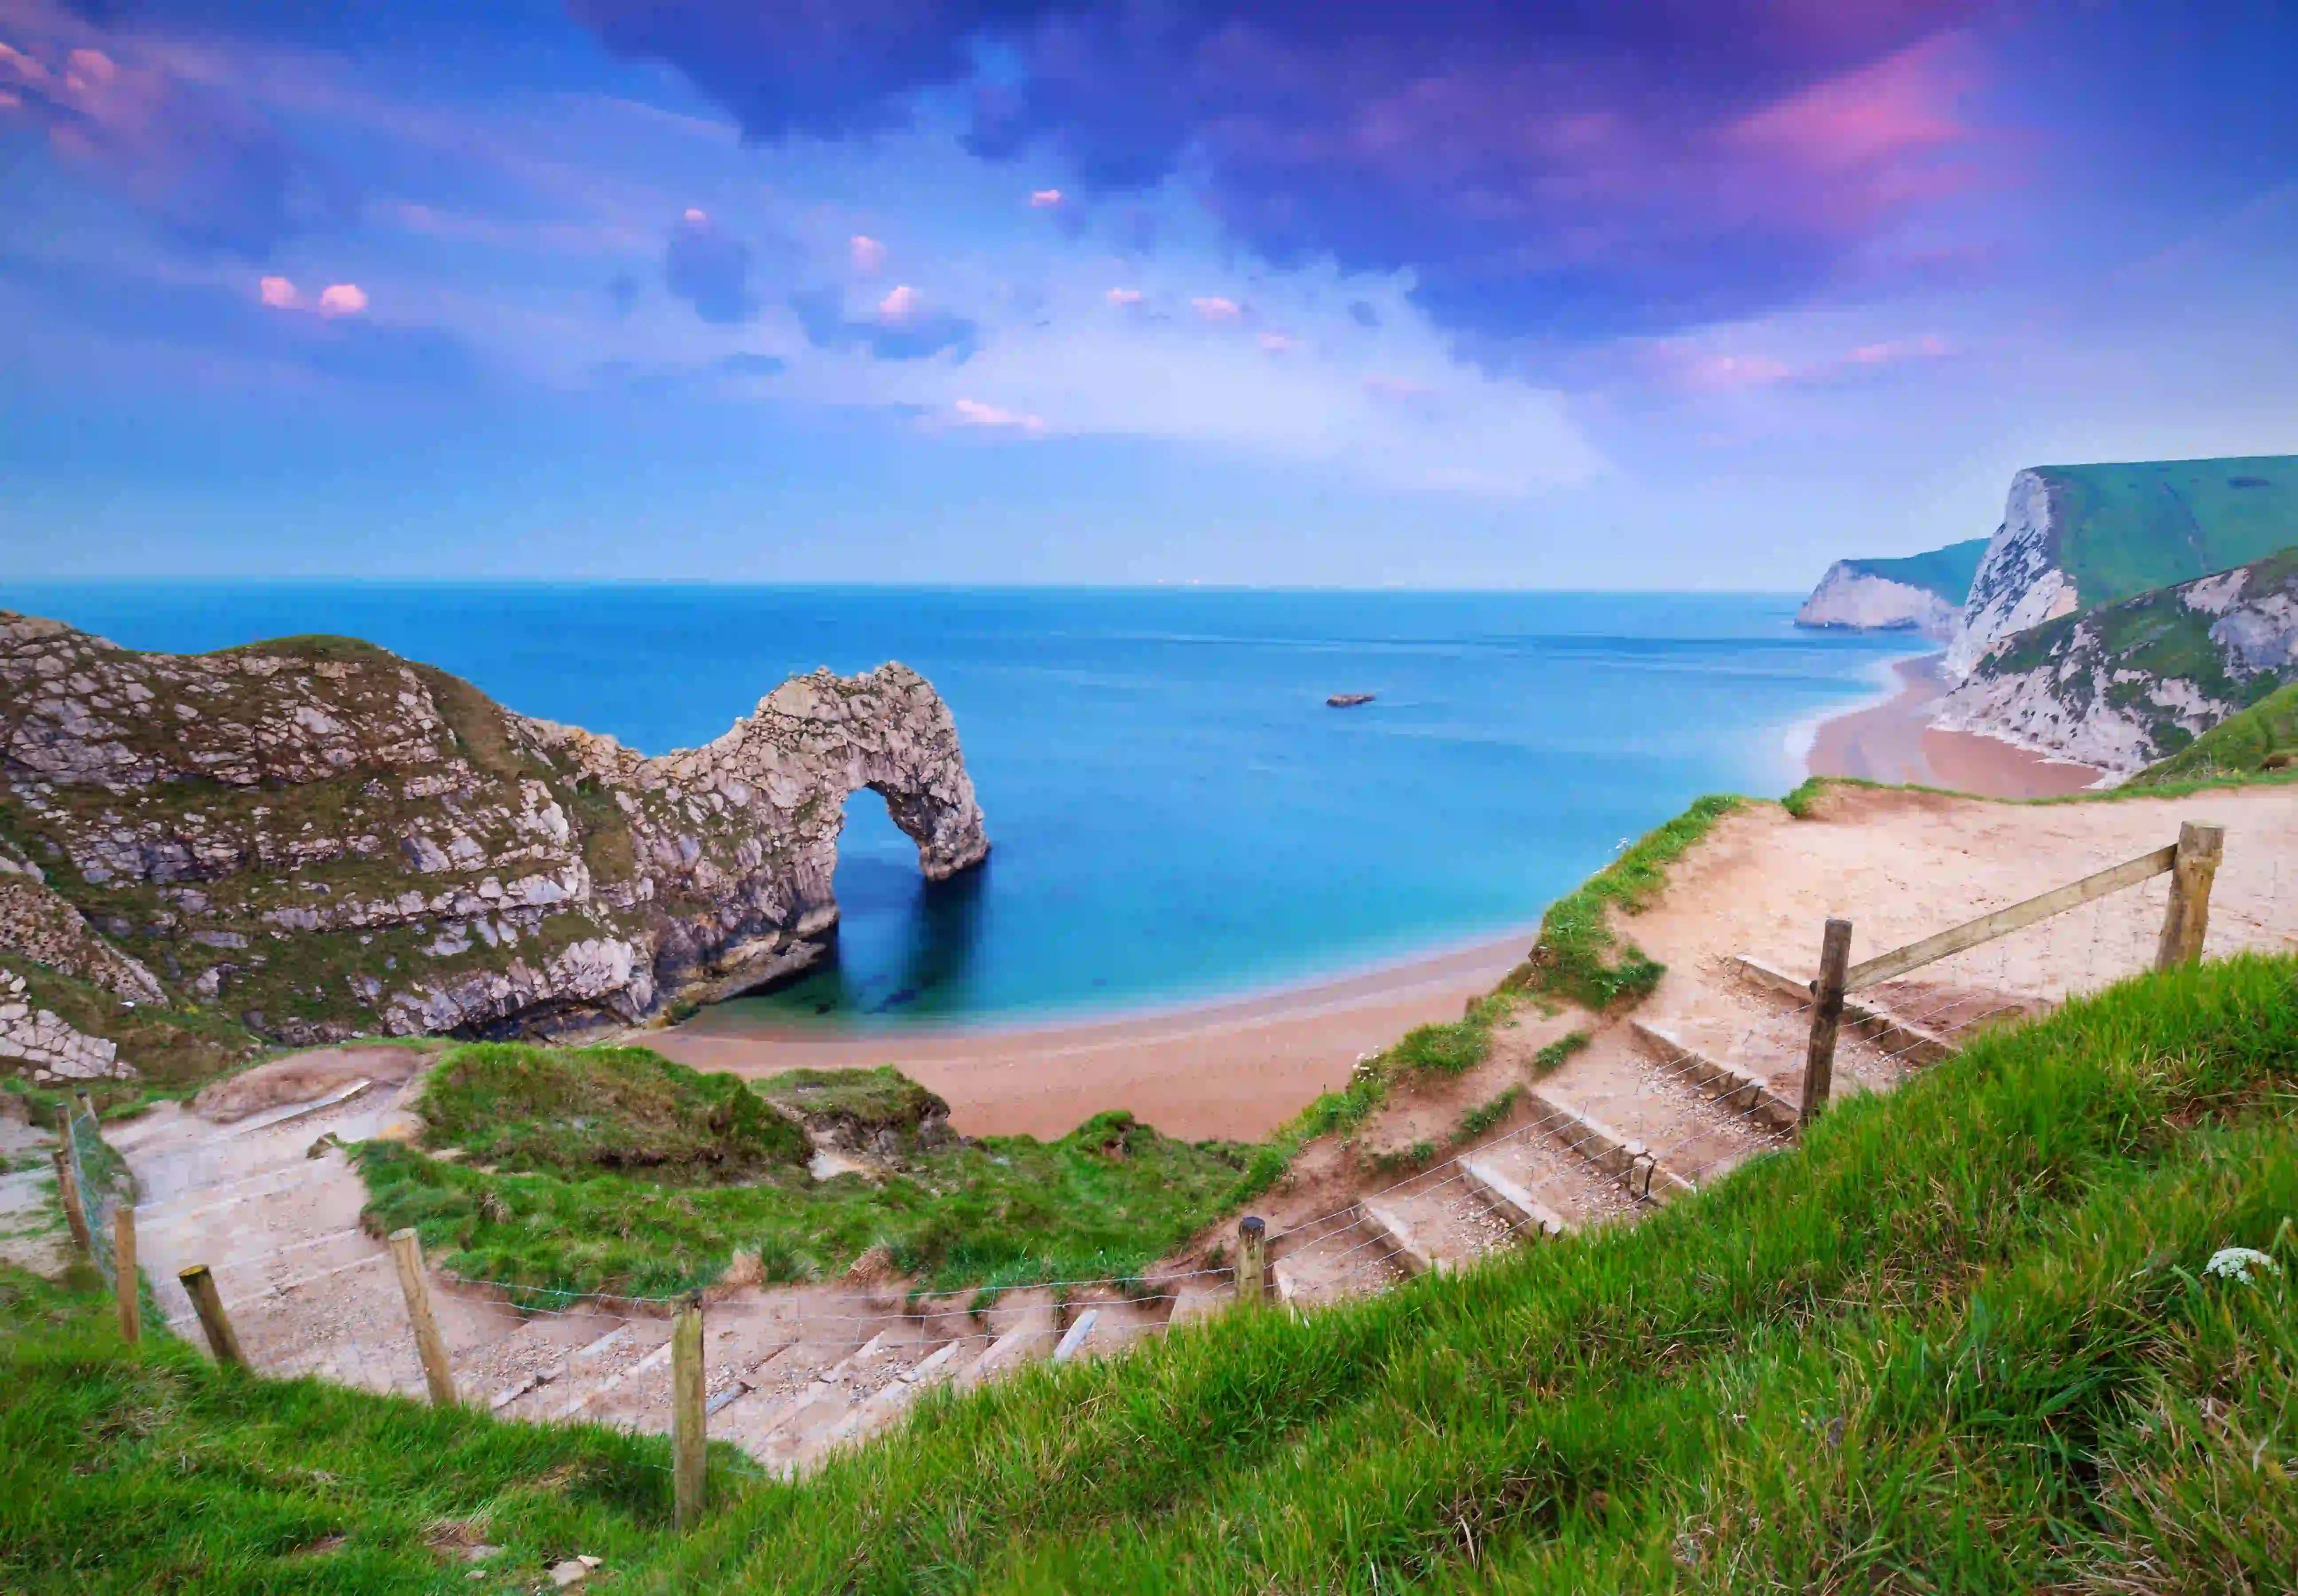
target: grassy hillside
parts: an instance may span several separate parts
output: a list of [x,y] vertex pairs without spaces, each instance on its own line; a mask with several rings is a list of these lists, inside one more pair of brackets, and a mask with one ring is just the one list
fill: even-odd
[[[1126,1359],[1034,1371],[964,1399],[932,1398],[909,1426],[800,1482],[728,1493],[694,1537],[665,1534],[657,1443],[591,1431],[539,1431],[318,1387],[219,1375],[178,1347],[126,1353],[106,1340],[100,1303],[9,1281],[0,1291],[0,1584],[28,1591],[532,1590],[548,1560],[579,1551],[604,1557],[621,1592],[674,1592],[1799,1590],[2220,1592],[2283,1590],[2298,1559],[2298,959],[2252,957],[2134,980],[2029,1027],[1994,1033],[1894,1094],[1847,1099],[1805,1141],[1629,1229],[1600,1229],[1300,1319],[1272,1311],[1195,1325]],[[507,1549],[467,1584],[459,1548],[474,1540]]]
[[1897,558],[1847,559],[1845,563],[1859,574],[1872,575],[1925,590],[1955,605],[1961,605],[1968,595],[1975,572],[1990,540],[1981,537],[1922,553]]
[[[902,1436],[844,1458],[801,1486],[770,1486],[740,1501],[636,1588],[641,1591],[1369,1591],[2283,1589],[2298,1552],[2298,1452],[2287,1420],[2298,1393],[2298,961],[2252,959],[2134,981],[2031,1027],[1993,1035],[1896,1094],[1847,1100],[1797,1151],[1768,1158],[1633,1229],[1604,1229],[1300,1320],[1272,1312],[1228,1321],[1116,1363],[1036,1373],[962,1402],[935,1402]],[[2232,1245],[2270,1254],[2237,1280],[2210,1267]]]
[[0,1591],[78,1596],[307,1592],[383,1596],[449,1591],[490,1593],[547,1589],[552,1564],[586,1553],[616,1574],[664,1546],[671,1509],[666,1443],[596,1427],[527,1428],[303,1380],[286,1383],[221,1373],[186,1344],[159,1336],[131,1350],[117,1339],[110,1295],[87,1278],[65,1286],[0,1267]]
[[[1134,1275],[1177,1246],[1227,1206],[1248,1167],[1249,1146],[1172,1139],[1117,1111],[1097,1115],[1055,1142],[1021,1137],[928,1142],[913,1133],[939,1101],[889,1070],[825,1080],[799,1072],[748,1087],[730,1075],[703,1075],[640,1048],[551,1049],[525,1044],[481,1044],[460,1048],[440,1064],[421,1105],[433,1150],[459,1149],[451,1162],[391,1141],[364,1144],[356,1154],[370,1193],[368,1220],[384,1230],[413,1226],[437,1266],[465,1276],[554,1292],[602,1291],[664,1295],[716,1281],[738,1250],[756,1256],[764,1279],[781,1282],[838,1274],[873,1245],[935,1289]],[[854,1121],[865,1133],[891,1130],[899,1164],[817,1180],[808,1170],[806,1137],[767,1104],[778,1098],[808,1119]]]
[[2298,682],[2284,687],[2207,731],[2179,752],[2149,767],[2126,785],[2132,789],[2146,789],[2224,775],[2243,775],[2298,771]]
[[2298,456],[2041,467],[2059,510],[2061,565],[2074,578],[2080,601],[2087,609],[2251,561],[2298,542]]
[[[2146,729],[2157,750],[2180,750],[2197,735],[2184,722],[2192,710],[2159,702],[2154,693],[2162,683],[2185,682],[2215,715],[2251,707],[2290,681],[2288,668],[2245,671],[2233,650],[2212,637],[2216,616],[2188,606],[2185,585],[2156,590],[2115,603],[2055,618],[2011,637],[1979,666],[1974,681],[2046,670],[2051,691],[2075,718],[2087,712],[2096,696]],[[2244,608],[2261,616],[2261,603],[2286,604],[2298,591],[2298,548],[2288,548],[2246,564],[2243,590]]]

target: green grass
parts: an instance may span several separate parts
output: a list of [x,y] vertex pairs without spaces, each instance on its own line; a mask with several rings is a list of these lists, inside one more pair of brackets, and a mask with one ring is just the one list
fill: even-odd
[[2059,562],[2075,581],[2079,600],[2086,610],[2254,560],[2298,540],[2298,456],[2046,467],[2039,469],[2050,484],[2060,533]]
[[[59,1284],[0,1266],[0,1590],[76,1596],[144,1596],[147,1592],[338,1592],[358,1596],[440,1592],[525,1592],[544,1584],[550,1564],[580,1552],[599,1557],[624,1581],[665,1542],[670,1501],[665,1443],[593,1426],[547,1428],[501,1425],[471,1410],[441,1410],[308,1381],[274,1382],[217,1369],[181,1343],[150,1333],[138,1349],[118,1341],[111,1298],[84,1270]],[[501,1549],[482,1565],[466,1561],[462,1549],[480,1542]]]
[[549,1048],[523,1044],[484,1043],[458,1047],[433,1069],[417,1107],[425,1123],[424,1143],[434,1150],[458,1146],[470,1162],[578,1180],[614,1170],[640,1173],[665,1184],[720,1184],[752,1178],[775,1168],[804,1166],[812,1147],[805,1133],[731,1074],[704,1074],[642,1048]]
[[2298,682],[2283,687],[2202,734],[2179,752],[2145,769],[2127,784],[2132,789],[2149,789],[2223,777],[2284,774],[2298,767]]
[[[745,1592],[1861,1591],[2284,1591],[2298,1550],[2298,958],[2252,956],[2132,980],[2033,1024],[1994,1032],[1893,1093],[1850,1097],[1787,1150],[1626,1228],[1592,1230],[1302,1319],[1269,1311],[1189,1326],[1119,1360],[1035,1369],[976,1393],[930,1397],[907,1426],[793,1484],[768,1484],[723,1501],[696,1536],[664,1536],[659,1443],[602,1432],[535,1430],[335,1390],[216,1374],[179,1348],[122,1353],[103,1331],[103,1301],[8,1281],[0,1294],[0,1584],[28,1590],[462,1590],[461,1565],[431,1546],[473,1535],[508,1547],[523,1589],[553,1556],[593,1551],[632,1596]],[[2259,1248],[2277,1261],[2244,1284],[2205,1267],[2223,1246]]]
[[1941,549],[1905,557],[1850,559],[1844,562],[1857,572],[1929,591],[1952,605],[1961,606],[1967,598],[1974,575],[1990,540],[1983,537],[1953,544]]
[[1683,813],[1641,838],[1582,886],[1547,908],[1533,954],[1503,986],[1569,999],[1596,1012],[1641,1000],[1656,988],[1666,968],[1632,944],[1619,942],[1610,920],[1614,911],[1633,916],[1654,902],[1666,884],[1667,868],[1706,836],[1722,816],[1743,806],[1746,800],[1732,795],[1710,795],[1696,799]]
[[[732,1076],[703,1076],[638,1048],[556,1050],[517,1043],[461,1048],[438,1066],[423,1104],[429,1145],[464,1148],[464,1159],[447,1162],[393,1142],[365,1143],[355,1153],[371,1195],[365,1219],[379,1231],[414,1226],[434,1264],[465,1277],[521,1287],[531,1302],[576,1291],[657,1296],[697,1289],[720,1278],[736,1252],[756,1253],[769,1281],[834,1276],[874,1245],[932,1291],[1136,1275],[1219,1214],[1245,1167],[1249,1148],[1170,1138],[1119,1111],[1098,1115],[1053,1143],[1020,1137],[910,1149],[898,1170],[815,1181],[806,1170],[806,1136]],[[939,1103],[889,1071],[813,1087],[816,1100],[881,1112]]]
[[[732,1508],[633,1589],[766,1592],[1889,1590],[2282,1590],[2298,1553],[2298,961],[2250,958],[2132,982],[2031,1026],[1994,1034],[1896,1093],[1844,1102],[1793,1152],[1769,1157],[1629,1230],[1599,1230],[1299,1320],[1272,1312],[1186,1331],[1119,1363],[1033,1372],[961,1402],[935,1401],[896,1439],[841,1458],[800,1486],[767,1486]],[[2243,1286],[2203,1272],[2214,1250],[2232,1244],[2271,1250],[2284,1270]]]

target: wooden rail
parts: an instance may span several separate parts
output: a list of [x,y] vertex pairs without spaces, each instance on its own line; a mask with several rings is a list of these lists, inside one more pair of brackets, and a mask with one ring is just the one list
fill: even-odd
[[2172,870],[2178,850],[2173,844],[1852,966],[1845,976],[1845,990],[1855,991],[1872,986]]
[[2213,825],[2183,823],[2176,843],[1846,968],[1851,926],[1839,919],[1827,921],[1820,977],[1806,988],[1814,998],[1800,1118],[1806,1125],[1826,1106],[1831,1092],[1836,1033],[1848,994],[1885,981],[2166,872],[2173,878],[2154,963],[2159,971],[2200,959],[2206,933],[2211,888],[2223,854],[2224,830]]

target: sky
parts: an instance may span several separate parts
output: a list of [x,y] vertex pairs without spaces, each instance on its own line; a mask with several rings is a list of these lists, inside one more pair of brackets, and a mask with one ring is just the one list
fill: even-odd
[[327,7],[275,0],[0,0],[0,575],[707,578],[764,581],[1798,590],[1839,556],[1905,553],[1993,532],[2012,472],[2036,463],[2298,451],[2298,7],[2277,4],[1772,0],[1443,4],[1443,0],[399,0]]

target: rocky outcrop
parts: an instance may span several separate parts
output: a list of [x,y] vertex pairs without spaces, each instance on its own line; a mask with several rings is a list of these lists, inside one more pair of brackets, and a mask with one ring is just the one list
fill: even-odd
[[72,906],[46,886],[39,869],[0,843],[0,952],[13,952],[104,989],[128,1003],[163,1004],[168,1000],[161,983],[145,965],[106,942]]
[[2073,579],[2062,566],[2054,484],[2044,472],[2022,469],[2013,476],[2002,524],[1990,540],[1948,641],[1943,668],[1953,680],[1967,677],[1989,649],[2005,638],[2076,610],[2081,602]]
[[2080,615],[2065,616],[2013,636],[1977,660],[1963,682],[1940,701],[1934,726],[1980,732],[2127,776],[2180,749],[2203,732],[2298,677],[2298,549]]
[[115,1042],[80,1032],[52,1012],[37,1008],[30,1000],[25,980],[15,972],[0,968],[0,1061],[27,1067],[35,1080],[43,1083],[59,1080],[84,1081],[108,1079],[133,1079],[137,1071],[119,1058]]
[[838,913],[831,885],[846,798],[859,787],[878,790],[937,880],[979,863],[988,846],[948,707],[921,676],[897,664],[847,679],[822,672],[784,683],[713,744],[649,759],[604,737],[509,713],[462,681],[349,639],[296,639],[200,656],[136,655],[52,622],[0,613],[0,832],[113,950],[181,1000],[225,1007],[262,1035],[301,1044],[365,1032],[541,1034],[647,1020],[678,1000],[716,998],[803,966],[819,955]]
[[1937,592],[1868,572],[1856,561],[1838,560],[1796,613],[1795,624],[1805,628],[1869,631],[1910,631],[1937,638],[1946,638],[1960,611]]

